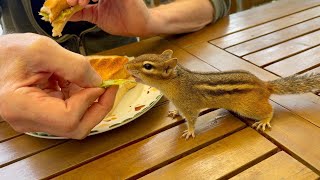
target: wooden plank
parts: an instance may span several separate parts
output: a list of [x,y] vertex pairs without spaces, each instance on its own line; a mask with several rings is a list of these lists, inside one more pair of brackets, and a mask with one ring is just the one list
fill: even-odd
[[278,19],[247,29],[231,34],[228,35],[211,41],[209,42],[221,48],[227,48],[244,42],[264,35],[277,31],[302,22],[316,17],[320,15],[320,8],[319,6],[307,10]]
[[221,49],[216,47],[211,44],[207,43],[201,43],[187,48],[186,47],[186,51],[187,51],[194,55],[205,62],[212,65],[213,66],[217,69],[221,71],[234,70],[238,69],[247,70],[254,74],[263,80],[268,80],[277,79],[277,76],[274,75],[266,71],[262,70],[262,69],[235,56],[229,53],[228,53]]
[[265,67],[265,69],[266,69],[280,76],[285,77],[305,71],[308,69],[312,68],[312,67],[320,65],[320,45],[316,47],[296,55],[283,60]]
[[263,66],[274,62],[279,60],[290,56],[306,50],[316,46],[320,44],[320,30],[315,32],[299,37],[283,43],[257,52],[243,57],[245,59],[259,66]]
[[320,67],[315,67],[317,68],[311,69],[310,70],[305,72],[304,74],[309,73],[320,73]]
[[20,135],[23,133],[19,133],[12,129],[10,125],[8,123],[4,122],[0,122],[0,142],[2,142],[15,137]]
[[6,141],[0,144],[0,167],[2,167],[31,155],[35,154],[41,151],[45,150],[62,143],[66,141],[67,140],[52,140],[36,138],[27,135],[23,135],[18,137],[17,137],[8,141]]
[[218,71],[209,65],[200,61],[194,56],[190,54],[178,47],[159,37],[155,37],[153,38],[147,39],[142,41],[138,43],[133,43],[125,46],[102,52],[99,54],[108,55],[123,55],[131,57],[135,57],[141,55],[141,54],[152,53],[161,53],[165,50],[168,49],[172,49],[174,52],[173,56],[178,58],[179,59],[179,63],[190,69],[197,71]]
[[320,127],[319,113],[320,97],[316,95],[311,93],[306,93],[308,94],[292,95],[284,95],[286,96],[275,95],[271,96],[271,99],[276,102],[280,104],[290,110],[309,121],[311,123],[319,127]]
[[139,140],[176,125],[182,122],[181,120],[175,121],[168,117],[167,116],[168,111],[174,109],[173,105],[170,103],[152,109],[142,116],[132,122],[108,132],[93,136],[90,136],[81,141],[72,140],[29,157],[4,167],[0,169],[0,179],[17,179],[21,178],[28,179],[41,179],[51,177],[51,176],[62,172],[74,167],[95,159],[111,152],[133,143]]
[[233,134],[219,141],[196,152],[147,175],[141,179],[215,179],[222,178],[243,167],[251,163],[268,155],[276,150],[276,146],[271,143],[258,133],[250,128],[247,128],[239,132]]
[[[320,135],[320,123],[319,119],[320,105],[320,97],[313,94],[305,94],[301,95],[295,95],[277,96],[275,95],[271,97],[272,100],[291,111],[285,111],[287,115],[277,119],[283,112],[279,113],[275,112],[275,116],[273,122],[273,128],[270,133],[276,132],[279,133],[274,139],[288,149],[294,149],[296,155],[301,157],[315,168],[320,168],[318,160],[320,153],[317,148],[309,148],[310,147],[317,147],[318,143],[311,141],[304,141],[307,139],[311,139],[316,140],[316,137]],[[257,67],[234,56],[208,43],[203,43],[193,47],[186,48],[188,51],[208,63],[213,65],[220,70],[229,70],[242,69],[250,71],[262,79],[267,80],[271,80],[278,77],[270,73],[269,73],[262,69],[256,69]],[[298,128],[301,133],[305,133],[305,135],[298,138],[283,139],[290,130],[288,129],[286,133],[281,133],[288,127],[292,128],[292,133],[295,133]],[[306,151],[306,146],[299,147],[300,143],[305,143],[307,142],[311,143],[307,147],[312,150],[313,152]],[[275,132],[275,126],[279,126],[279,130]],[[282,124],[276,123],[277,122],[287,122]],[[310,155],[306,155],[307,152]]]
[[314,170],[318,173],[320,173],[320,150],[319,152],[320,146],[319,142],[320,136],[320,128],[310,123],[302,118],[298,116],[293,116],[291,112],[276,103],[272,103],[274,108],[274,117],[272,121],[272,129],[265,132],[266,136],[267,136],[280,144],[280,146],[296,158],[301,161],[305,162]]
[[228,51],[238,56],[243,56],[272,46],[283,42],[297,37],[314,31],[318,29],[320,29],[320,18],[316,18],[309,21],[304,22],[287,28],[281,30],[261,37],[236,45],[226,49]]
[[[280,0],[282,1],[277,1],[245,11],[240,12],[229,16],[222,19],[216,23],[208,25],[207,27],[199,31],[192,33],[184,35],[180,35],[167,37],[170,41],[179,46],[184,48],[189,46],[195,44],[202,42],[206,42],[232,33],[255,26],[277,19],[314,7],[320,5],[320,2],[317,0],[310,0],[306,1],[296,0]],[[260,13],[262,12],[269,12],[267,13]]]
[[[135,179],[148,172],[152,169],[159,168],[181,157],[191,153],[238,130],[245,127],[244,123],[224,110],[218,110],[199,117],[196,126],[197,137],[195,139],[191,139],[187,141],[180,137],[183,132],[186,128],[186,124],[179,125],[156,135],[113,153],[103,157],[91,163],[85,165],[56,178],[57,179],[78,179],[82,178],[87,179],[98,179],[102,177],[106,179],[124,179],[131,178]],[[221,115],[225,117],[217,119],[214,118]]]
[[297,180],[301,179],[306,179],[310,180],[319,178],[319,176],[308,168],[284,152],[282,151],[278,153],[267,159],[248,169],[239,174],[232,178],[231,177],[232,180],[243,179],[253,179],[257,180],[264,179],[295,179]]

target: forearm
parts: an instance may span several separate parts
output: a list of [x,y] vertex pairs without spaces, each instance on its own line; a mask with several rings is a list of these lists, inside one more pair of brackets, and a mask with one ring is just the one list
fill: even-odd
[[189,32],[196,31],[202,28],[206,25],[213,21],[214,8],[213,7],[209,0],[182,0],[150,9],[150,18],[148,26],[148,35],[171,34],[176,34]]

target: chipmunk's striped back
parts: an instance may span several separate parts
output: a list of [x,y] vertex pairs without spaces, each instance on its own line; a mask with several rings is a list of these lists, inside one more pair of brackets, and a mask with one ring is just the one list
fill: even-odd
[[[193,81],[193,88],[197,91],[206,93],[212,96],[218,96],[236,94],[240,94],[247,93],[253,90],[258,88],[265,87],[265,83],[249,72],[245,71],[239,71],[217,72],[204,73],[200,72],[193,72],[180,66],[177,67],[178,74],[185,76],[189,79]],[[188,77],[188,74],[192,74],[192,77]]]

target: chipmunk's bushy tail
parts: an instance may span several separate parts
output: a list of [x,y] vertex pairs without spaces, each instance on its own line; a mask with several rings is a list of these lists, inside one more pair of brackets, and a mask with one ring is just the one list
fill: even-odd
[[306,75],[295,75],[267,82],[269,86],[270,92],[273,94],[280,94],[278,95],[285,94],[299,94],[311,92],[315,90],[320,90],[320,74],[310,74]]

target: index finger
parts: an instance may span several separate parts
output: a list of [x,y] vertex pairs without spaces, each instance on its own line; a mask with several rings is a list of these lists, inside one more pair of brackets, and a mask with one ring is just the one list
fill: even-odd
[[34,52],[37,52],[38,56],[31,58],[34,67],[32,67],[33,70],[39,72],[51,72],[66,80],[74,83],[82,87],[97,87],[102,83],[102,79],[90,64],[88,60],[83,56],[65,49],[53,40],[47,37],[43,37],[34,42],[30,50]]

